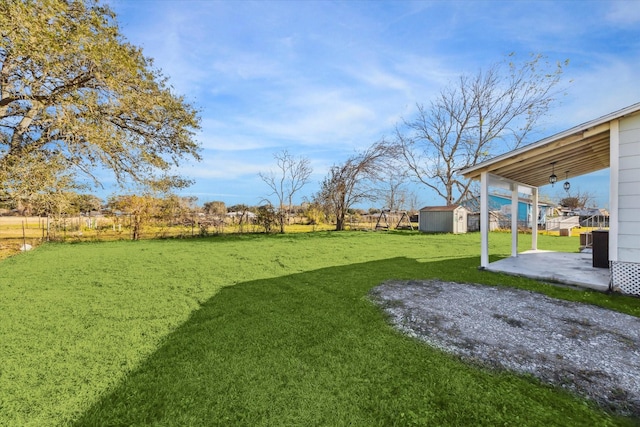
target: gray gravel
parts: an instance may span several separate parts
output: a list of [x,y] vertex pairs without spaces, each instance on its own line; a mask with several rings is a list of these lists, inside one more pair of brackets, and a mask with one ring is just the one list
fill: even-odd
[[372,298],[388,313],[393,324],[402,331],[444,351],[456,354],[467,360],[495,368],[502,368],[533,375],[545,382],[558,385],[595,401],[605,408],[624,415],[640,416],[640,318],[589,305],[554,299],[537,293],[515,289],[437,281],[395,281],[384,283],[371,291]]

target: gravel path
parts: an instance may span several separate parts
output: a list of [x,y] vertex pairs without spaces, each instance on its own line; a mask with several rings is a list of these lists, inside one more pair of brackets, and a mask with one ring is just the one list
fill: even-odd
[[537,293],[515,289],[437,281],[398,281],[384,283],[370,292],[373,298],[390,316],[392,323],[401,330],[447,352],[458,354],[464,359],[476,361],[492,367],[503,368],[533,375],[543,381],[561,386],[594,400],[603,407],[621,414],[640,416],[640,318],[589,305],[554,299]]

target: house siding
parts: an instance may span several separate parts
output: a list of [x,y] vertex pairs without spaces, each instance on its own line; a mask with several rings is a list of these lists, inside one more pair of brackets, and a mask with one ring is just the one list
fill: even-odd
[[[495,211],[499,211],[506,216],[511,217],[511,198],[502,195],[494,194],[489,195],[489,209]],[[517,219],[520,227],[532,227],[532,203],[519,200],[517,207]],[[539,225],[546,223],[546,219],[549,207],[546,203],[538,203],[538,208],[539,216],[538,221]],[[511,227],[508,224],[505,228]]]
[[640,114],[620,119],[619,138],[619,157],[618,206],[618,260],[622,262],[640,263],[640,217],[638,213],[640,206]]
[[620,183],[618,188],[620,192],[626,195],[631,195],[640,196],[640,184],[639,186],[637,182],[627,182],[623,183]]

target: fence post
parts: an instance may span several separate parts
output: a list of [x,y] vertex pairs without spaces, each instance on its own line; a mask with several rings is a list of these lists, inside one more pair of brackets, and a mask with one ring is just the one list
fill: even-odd
[[26,241],[25,227],[25,223],[23,220],[22,224],[23,242],[23,248],[25,251],[27,250]]

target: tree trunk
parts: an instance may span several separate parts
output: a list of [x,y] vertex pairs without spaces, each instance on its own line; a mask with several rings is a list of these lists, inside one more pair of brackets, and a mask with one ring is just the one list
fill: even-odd
[[132,240],[138,240],[140,239],[141,229],[141,219],[139,215],[135,214],[133,220],[133,233]]

